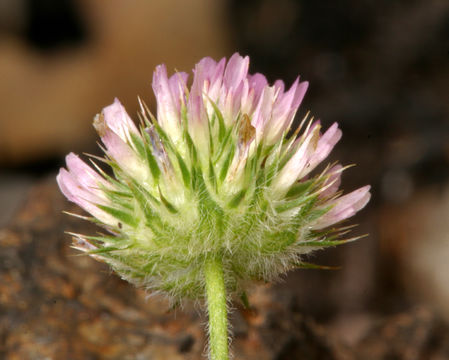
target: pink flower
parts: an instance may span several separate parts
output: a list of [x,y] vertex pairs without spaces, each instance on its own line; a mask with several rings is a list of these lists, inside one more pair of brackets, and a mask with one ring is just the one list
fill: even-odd
[[141,102],[141,125],[139,130],[117,99],[94,118],[94,126],[100,135],[106,155],[104,162],[113,169],[110,176],[97,167],[97,172],[72,153],[66,157],[67,168],[59,171],[57,182],[63,194],[93,216],[93,220],[107,229],[109,233],[92,236],[73,234],[73,247],[109,264],[121,277],[148,290],[165,294],[177,304],[184,298],[205,299],[209,310],[211,341],[211,358],[226,358],[226,292],[240,296],[250,280],[269,281],[296,267],[312,267],[303,261],[303,256],[316,249],[342,244],[346,231],[336,225],[352,216],[366,205],[370,198],[370,187],[366,186],[342,196],[339,190],[343,168],[339,164],[316,171],[340,139],[343,134],[335,122],[322,134],[320,121],[310,121],[300,133],[307,116],[296,131],[290,133],[294,118],[308,88],[308,82],[300,82],[299,77],[288,87],[280,79],[270,85],[263,74],[249,74],[249,59],[236,53],[227,61],[204,58],[195,66],[192,84],[188,90],[186,73],[177,72],[169,77],[165,65],[155,67],[152,84],[157,104],[156,118]]

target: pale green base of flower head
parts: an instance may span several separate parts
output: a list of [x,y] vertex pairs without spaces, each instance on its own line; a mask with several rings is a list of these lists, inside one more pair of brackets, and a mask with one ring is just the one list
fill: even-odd
[[168,79],[164,66],[156,67],[153,83],[158,105],[157,119],[142,105],[140,130],[136,127],[118,101],[106,108],[94,121],[105,147],[106,162],[113,169],[113,176],[108,176],[97,167],[95,171],[72,153],[67,156],[67,170],[61,169],[57,179],[62,192],[71,200],[92,214],[94,220],[110,233],[98,236],[74,235],[74,246],[109,264],[123,278],[139,286],[166,294],[176,302],[184,298],[198,299],[205,296],[203,265],[208,258],[218,257],[222,260],[227,292],[240,295],[251,280],[270,281],[289,270],[301,266],[304,254],[316,249],[340,244],[347,229],[330,227],[352,216],[368,202],[370,196],[368,185],[342,197],[338,189],[343,168],[339,165],[329,166],[316,173],[315,168],[325,159],[342,135],[336,123],[321,135],[319,122],[309,122],[299,137],[287,135],[307,86],[297,80],[289,90],[284,92],[284,84],[278,80],[272,87],[268,85],[262,74],[248,75],[248,59],[235,54],[226,65],[225,59],[217,63],[207,57],[197,64],[191,90],[187,90],[185,73],[176,73]]

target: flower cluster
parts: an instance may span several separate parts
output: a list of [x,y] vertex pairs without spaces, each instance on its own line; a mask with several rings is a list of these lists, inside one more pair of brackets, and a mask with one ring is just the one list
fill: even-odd
[[322,133],[319,121],[307,121],[306,117],[294,133],[290,135],[291,126],[308,86],[298,78],[288,90],[280,79],[271,86],[262,74],[248,74],[249,58],[235,54],[226,62],[204,58],[195,66],[192,86],[187,86],[187,73],[177,72],[169,78],[164,64],[155,68],[153,86],[157,102],[157,117],[153,116],[141,102],[140,124],[137,128],[117,99],[96,116],[94,125],[101,138],[106,156],[103,160],[112,168],[113,175],[108,175],[92,162],[94,169],[72,153],[66,157],[67,169],[60,169],[57,181],[64,195],[92,215],[90,219],[100,224],[107,232],[96,236],[73,234],[74,247],[108,263],[122,277],[137,285],[167,294],[176,301],[184,297],[196,299],[204,296],[204,262],[211,257],[221,257],[227,292],[241,294],[250,280],[272,280],[290,269],[304,265],[302,256],[313,250],[346,242],[342,237],[346,229],[333,226],[354,215],[370,200],[369,185],[342,196],[338,189],[343,166],[336,164],[317,171],[317,167],[329,154],[342,135],[336,123]]

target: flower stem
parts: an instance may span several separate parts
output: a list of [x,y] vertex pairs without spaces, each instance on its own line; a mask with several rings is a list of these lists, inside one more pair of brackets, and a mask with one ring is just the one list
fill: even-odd
[[206,283],[206,288],[209,323],[209,335],[210,357],[211,360],[228,360],[228,334],[226,300],[226,296],[223,269],[223,265],[221,259],[219,257],[206,259],[204,271]]

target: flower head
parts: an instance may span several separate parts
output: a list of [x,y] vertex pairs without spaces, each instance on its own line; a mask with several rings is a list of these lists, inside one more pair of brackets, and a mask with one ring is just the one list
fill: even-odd
[[94,125],[101,138],[106,156],[105,161],[112,169],[114,175],[108,175],[99,168],[89,166],[73,153],[66,157],[67,169],[60,170],[57,180],[63,194],[93,216],[93,220],[105,228],[107,233],[97,236],[74,234],[74,247],[108,263],[124,278],[138,285],[167,294],[176,300],[183,298],[202,298],[205,292],[203,267],[207,258],[220,256],[227,290],[234,293],[242,292],[249,280],[270,280],[287,271],[303,264],[303,255],[315,249],[343,243],[338,225],[364,207],[370,198],[369,185],[343,196],[338,189],[343,168],[339,164],[316,171],[318,167],[329,154],[342,135],[336,123],[323,132],[319,122],[304,122],[293,134],[289,135],[297,111],[309,84],[298,79],[287,89],[280,79],[270,86],[262,74],[248,74],[249,58],[234,54],[227,62],[204,58],[195,66],[192,84],[188,89],[186,73],[177,72],[169,77],[164,65],[156,67],[153,78],[153,88],[157,102],[157,119],[141,104],[141,127],[137,128],[118,100],[105,108],[94,120]]

